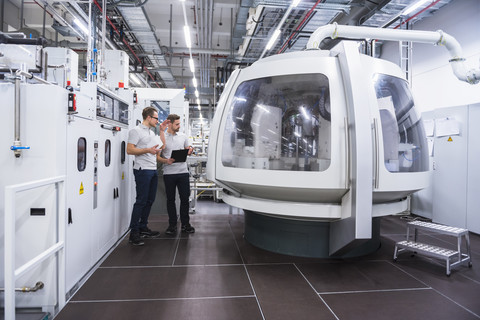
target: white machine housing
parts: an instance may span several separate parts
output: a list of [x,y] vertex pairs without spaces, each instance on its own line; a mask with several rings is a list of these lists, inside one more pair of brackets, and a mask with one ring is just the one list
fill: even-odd
[[[19,98],[16,99],[15,83],[8,81],[0,82],[0,97],[3,116],[0,121],[3,132],[0,139],[2,171],[0,182],[0,238],[4,236],[5,202],[5,187],[65,175],[65,208],[59,208],[59,213],[65,217],[66,225],[59,225],[55,215],[57,209],[55,201],[56,191],[53,186],[23,192],[17,196],[15,217],[15,266],[20,266],[56,243],[57,228],[65,230],[65,243],[60,256],[65,258],[65,274],[61,274],[55,257],[48,258],[37,267],[16,280],[15,287],[32,287],[40,280],[45,286],[36,292],[20,293],[15,296],[15,308],[40,308],[53,314],[60,307],[57,294],[64,292],[63,301],[73,294],[89,272],[123,235],[128,229],[133,202],[132,194],[133,176],[133,157],[126,155],[126,146],[133,105],[133,92],[127,89],[118,89],[114,91],[95,83],[81,83],[79,88],[72,82],[73,92],[64,88],[68,79],[63,71],[71,67],[70,75],[76,78],[75,53],[65,49],[51,48],[47,51],[58,53],[57,63],[69,67],[63,69],[57,85],[48,83],[40,78],[19,81]],[[10,68],[18,66],[13,54],[22,48],[9,47],[2,61],[11,63]],[[14,128],[19,128],[19,146],[31,148],[17,153],[10,150],[17,138]],[[5,287],[4,271],[6,263],[13,263],[3,259],[0,268],[0,287]],[[74,93],[76,97],[76,111],[69,110],[69,98]],[[31,62],[27,60],[22,67],[29,70]],[[57,282],[57,276],[64,280],[65,287]],[[19,117],[17,127],[15,117],[17,104]],[[5,245],[1,244],[0,253],[4,257]]]
[[56,83],[61,87],[65,88],[68,84],[73,87],[78,87],[78,54],[72,50],[68,48],[52,47],[48,47],[43,49],[47,54],[48,71],[46,80]]
[[127,53],[121,50],[105,50],[105,60],[103,64],[105,69],[106,75],[106,79],[105,84],[109,89],[119,88],[120,83],[124,88],[129,88],[129,57]]
[[[392,63],[360,54],[355,42],[342,42],[330,51],[312,50],[272,56],[261,60],[244,69],[235,71],[230,78],[221,97],[213,122],[209,147],[207,170],[208,179],[214,181],[230,192],[224,195],[224,201],[233,206],[256,212],[289,219],[309,219],[315,221],[336,222],[330,227],[331,253],[335,251],[353,239],[370,239],[372,218],[401,212],[407,209],[407,195],[428,186],[428,150],[422,122],[417,112],[407,83],[399,67]],[[342,220],[347,224],[348,232],[334,230]],[[350,233],[350,240],[336,239],[338,233]]]

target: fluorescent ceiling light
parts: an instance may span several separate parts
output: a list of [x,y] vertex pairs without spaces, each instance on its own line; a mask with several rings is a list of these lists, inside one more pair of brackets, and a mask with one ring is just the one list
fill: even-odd
[[189,60],[190,69],[193,74],[195,72],[195,68],[193,59],[191,57]]
[[197,97],[196,102],[199,106],[200,104],[200,99],[198,98]]
[[294,0],[292,3],[292,7],[296,7],[301,1],[302,0]]
[[194,87],[197,88],[197,81],[195,77],[193,77],[192,80]]
[[201,110],[201,107],[198,103],[197,108],[199,110]]
[[191,41],[190,34],[190,30],[188,25],[185,25],[184,28],[185,39],[187,48],[191,48]]
[[75,18],[73,21],[75,25],[77,25],[87,36],[89,33],[88,28],[84,25],[83,24],[79,19]]
[[280,30],[278,29],[276,29],[273,34],[271,38],[267,44],[266,49],[266,50],[270,50],[273,45],[276,41],[278,37],[280,34]]
[[129,74],[130,80],[131,80],[138,85],[142,85],[142,83],[136,75],[132,73]]
[[430,0],[419,0],[419,1],[409,7],[401,14],[406,15],[407,15],[413,12],[414,11],[419,7],[429,1]]
[[195,94],[196,98],[199,98],[199,94],[198,90],[195,90]]

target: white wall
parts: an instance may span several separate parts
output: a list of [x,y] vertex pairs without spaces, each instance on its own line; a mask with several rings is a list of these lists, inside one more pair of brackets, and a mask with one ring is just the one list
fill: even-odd
[[[449,58],[448,51],[443,47],[426,44],[414,43],[412,59],[412,87],[417,107],[423,112],[445,107],[471,104],[480,102],[480,84],[472,85],[458,80],[454,75],[448,62]],[[432,31],[441,30],[455,37],[462,47],[466,65],[470,68],[479,68],[480,46],[480,0],[455,0],[443,7],[433,15],[416,23],[412,29]],[[399,59],[398,42],[386,42],[382,49],[382,58],[398,63]]]

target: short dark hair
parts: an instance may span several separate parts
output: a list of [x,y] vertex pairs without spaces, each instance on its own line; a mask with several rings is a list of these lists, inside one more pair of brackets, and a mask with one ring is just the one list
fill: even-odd
[[154,113],[156,112],[158,113],[157,109],[154,107],[150,106],[143,109],[142,114],[142,115],[144,121],[148,116],[153,117]]
[[180,116],[176,114],[169,114],[167,118],[168,121],[169,119],[170,123],[174,124],[173,123],[174,121],[180,119]]

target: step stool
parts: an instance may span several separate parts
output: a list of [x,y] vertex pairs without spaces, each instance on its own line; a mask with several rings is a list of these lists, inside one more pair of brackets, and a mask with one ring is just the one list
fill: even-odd
[[[412,252],[416,254],[423,255],[444,260],[446,261],[446,275],[450,276],[451,272],[451,268],[462,264],[466,264],[470,267],[472,267],[469,234],[468,229],[447,226],[423,221],[412,221],[407,223],[407,230],[406,239],[408,240],[396,242],[393,260],[397,261],[398,254],[404,251]],[[417,242],[418,230],[422,230],[457,237],[457,251],[428,244]],[[466,253],[462,253],[462,237],[465,237],[466,247]],[[410,228],[414,229],[414,241],[410,241]]]

